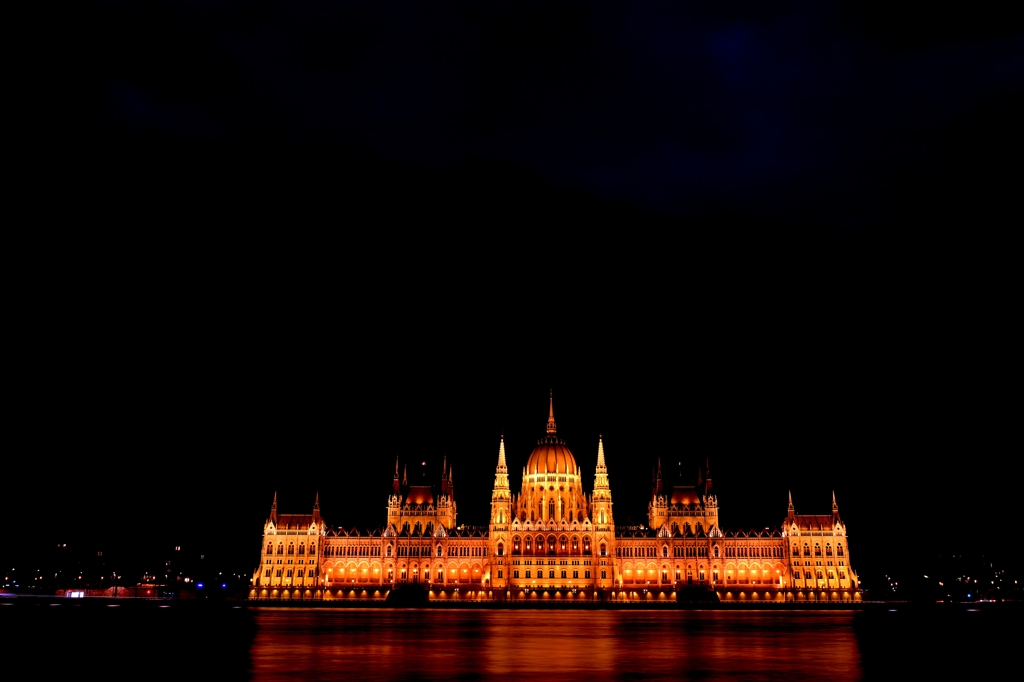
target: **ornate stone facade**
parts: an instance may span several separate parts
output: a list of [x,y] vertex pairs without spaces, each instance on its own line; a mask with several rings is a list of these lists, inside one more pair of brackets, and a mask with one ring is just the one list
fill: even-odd
[[648,510],[648,525],[616,528],[603,442],[599,436],[592,492],[586,494],[576,459],[558,436],[551,402],[546,432],[526,461],[519,494],[511,492],[503,436],[499,442],[489,524],[481,529],[458,526],[452,472],[445,461],[439,487],[426,484],[425,476],[413,483],[397,461],[384,529],[363,534],[328,528],[321,518],[318,497],[310,514],[278,514],[276,494],[265,527],[260,564],[253,573],[251,597],[255,599],[383,599],[394,586],[420,584],[432,599],[516,600],[551,599],[599,601],[674,600],[684,598],[765,601],[851,601],[861,598],[856,575],[850,567],[848,538],[833,494],[831,514],[797,515],[791,499],[783,527],[762,532],[724,531],[719,527],[719,509],[707,466],[698,472],[696,485],[666,485],[658,462]]

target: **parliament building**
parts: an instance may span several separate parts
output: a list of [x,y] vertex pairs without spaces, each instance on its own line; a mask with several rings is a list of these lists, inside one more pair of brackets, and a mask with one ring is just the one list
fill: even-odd
[[848,538],[834,496],[829,514],[797,514],[790,495],[788,511],[779,528],[762,532],[728,531],[720,527],[718,502],[707,467],[699,471],[695,484],[665,483],[659,465],[652,488],[646,526],[616,528],[609,475],[603,443],[599,435],[592,490],[586,493],[577,460],[557,433],[552,402],[545,431],[526,461],[518,494],[511,490],[503,436],[499,443],[488,526],[472,529],[458,525],[452,472],[445,463],[439,485],[411,484],[397,461],[383,529],[363,533],[330,528],[321,517],[318,496],[310,513],[279,514],[276,493],[265,526],[259,565],[253,573],[250,598],[261,600],[383,600],[396,588],[418,589],[436,601],[676,601],[687,599],[722,601],[858,601],[861,596],[857,575],[851,568]]

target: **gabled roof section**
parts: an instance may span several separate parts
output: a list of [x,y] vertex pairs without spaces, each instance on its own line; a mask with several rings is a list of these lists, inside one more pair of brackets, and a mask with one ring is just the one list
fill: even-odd
[[278,520],[276,526],[279,530],[283,529],[302,530],[308,530],[310,526],[314,523],[314,518],[313,514],[278,514]]
[[830,514],[819,514],[815,515],[795,514],[794,521],[800,530],[833,530],[833,516]]

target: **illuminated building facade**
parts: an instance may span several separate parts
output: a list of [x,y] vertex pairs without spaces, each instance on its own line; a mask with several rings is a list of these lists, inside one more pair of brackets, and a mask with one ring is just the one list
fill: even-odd
[[647,526],[615,527],[609,478],[602,438],[598,439],[593,488],[585,493],[580,468],[557,431],[551,402],[546,433],[526,460],[518,495],[510,487],[504,441],[500,439],[488,526],[472,529],[458,525],[452,472],[445,461],[439,486],[427,484],[425,475],[413,483],[396,462],[385,527],[365,534],[329,528],[321,518],[318,497],[310,514],[278,514],[276,494],[265,527],[260,564],[254,572],[250,596],[255,599],[383,599],[392,587],[410,583],[424,585],[432,599],[518,600],[531,599],[588,600],[670,600],[702,593],[726,601],[851,601],[860,599],[857,577],[850,567],[848,538],[833,494],[831,514],[797,515],[790,496],[788,512],[781,528],[762,532],[724,531],[720,528],[718,503],[707,467],[698,472],[696,484],[665,483],[659,461],[648,507]]

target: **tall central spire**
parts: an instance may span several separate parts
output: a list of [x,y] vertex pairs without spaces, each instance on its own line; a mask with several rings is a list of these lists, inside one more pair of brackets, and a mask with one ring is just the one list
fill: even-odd
[[552,435],[556,433],[556,425],[553,413],[553,389],[549,389],[549,417],[548,417],[546,430],[548,434]]

